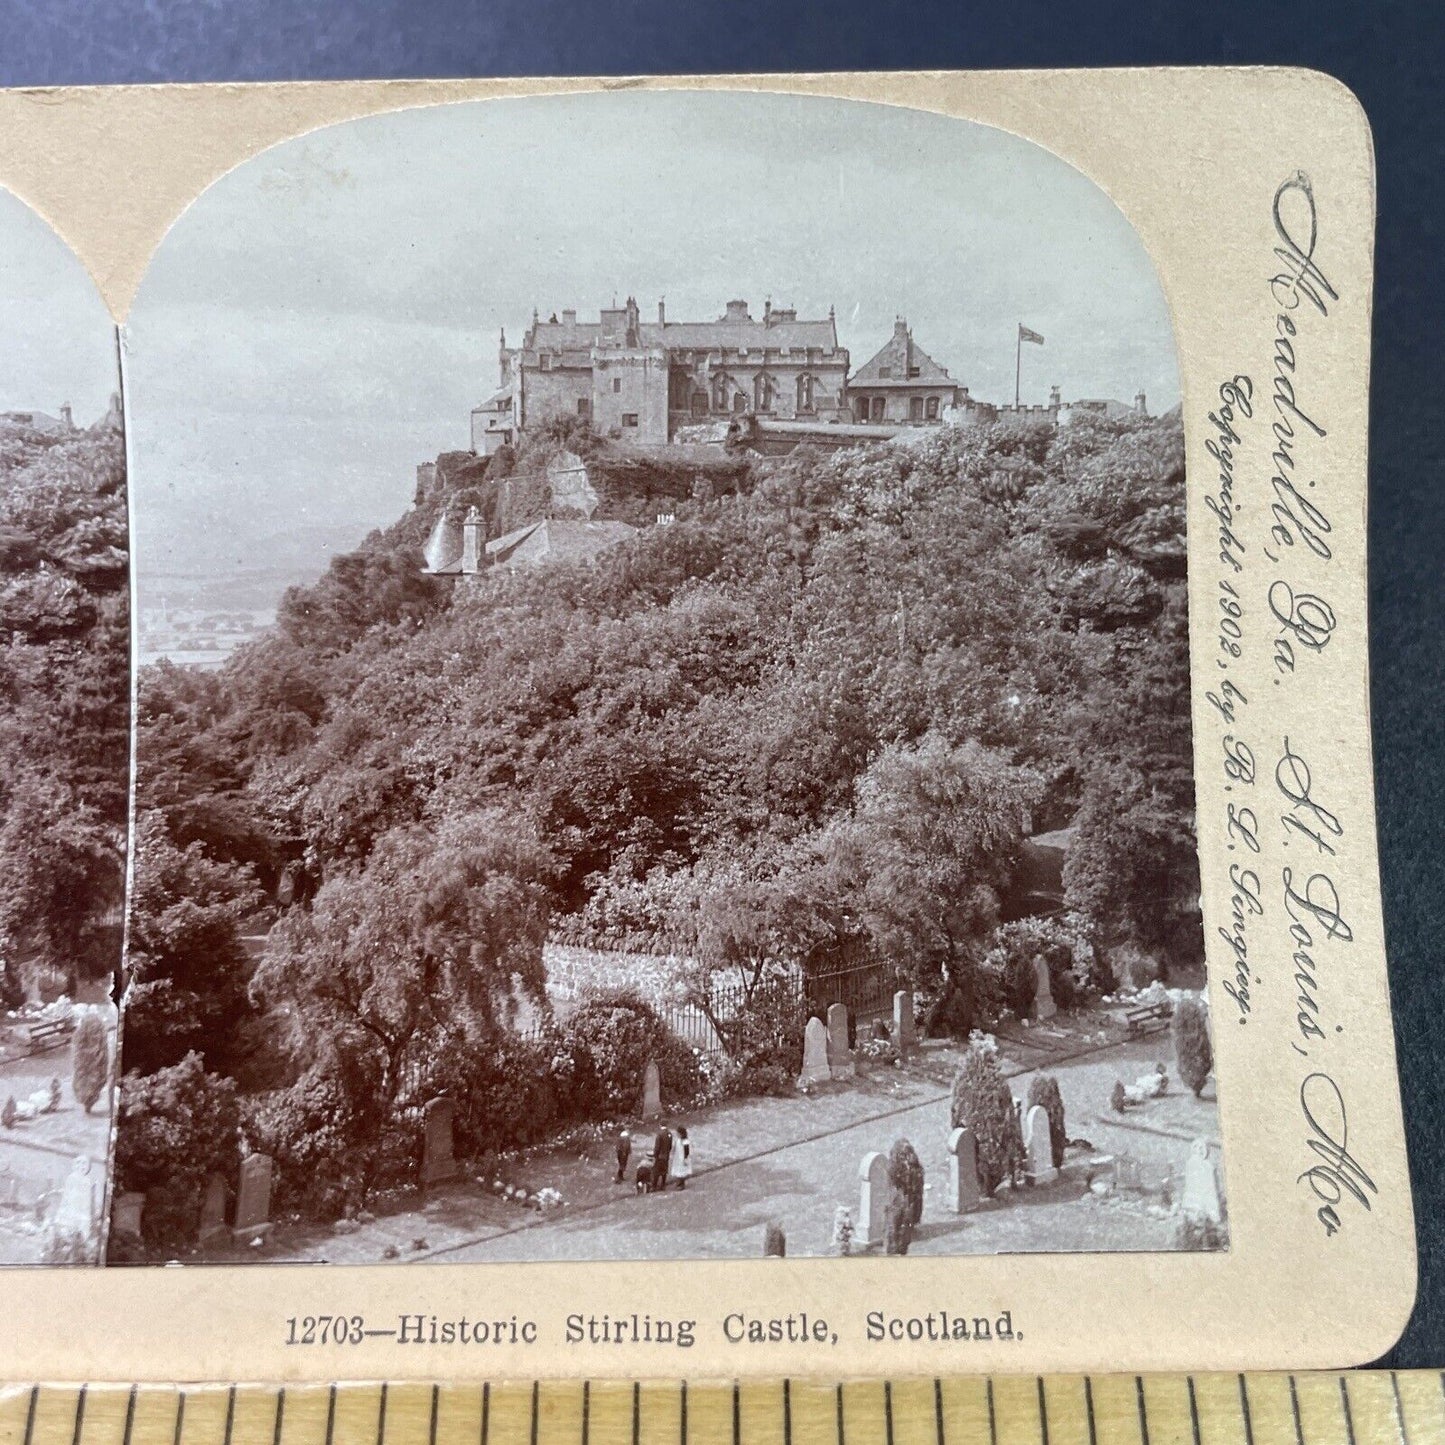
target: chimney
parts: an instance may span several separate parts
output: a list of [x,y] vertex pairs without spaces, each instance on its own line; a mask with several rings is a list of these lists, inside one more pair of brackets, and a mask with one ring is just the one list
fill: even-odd
[[895,319],[894,335],[895,339],[903,340],[907,340],[909,336],[908,325],[905,318],[899,317]]
[[657,320],[659,326],[665,326],[666,322],[665,311],[665,298],[658,300]]
[[1059,385],[1055,385],[1050,387],[1049,400],[1049,406],[1054,409],[1061,407],[1061,391]]
[[477,507],[473,504],[467,513],[463,523],[463,546],[460,570],[463,575],[476,575],[481,569],[482,543],[482,519]]
[[563,324],[570,327],[576,325],[577,314],[575,309],[564,309],[562,313],[562,320]]
[[746,321],[750,319],[747,301],[742,299],[734,299],[726,302],[726,311],[724,319],[730,321]]
[[770,297],[764,302],[764,317],[763,319],[765,327],[772,325],[772,310]]
[[1136,393],[1135,402],[1135,409],[1142,415],[1147,415],[1146,396],[1144,391],[1141,390]]
[[60,408],[60,419],[67,430],[73,430],[74,426],[72,410],[71,404],[67,401]]
[[640,321],[639,307],[634,297],[629,295],[626,302],[626,345],[630,347],[637,347],[640,343],[639,331]]

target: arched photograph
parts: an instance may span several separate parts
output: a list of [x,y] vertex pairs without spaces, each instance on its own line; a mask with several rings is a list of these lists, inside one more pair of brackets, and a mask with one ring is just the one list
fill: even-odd
[[10,192],[0,189],[0,1265],[98,1264],[102,1256],[116,1051],[115,985],[121,968],[130,736],[129,555],[124,441],[116,328],[84,267],[44,220]]
[[110,1262],[609,1260],[1227,1249],[1229,1227],[1201,924],[1190,719],[1183,425],[1170,307],[1138,234],[1096,183],[1046,150],[999,129],[910,109],[803,96],[658,90],[486,101],[403,110],[323,129],[265,151],[215,182],[177,221],[152,261],[125,326],[139,639],[134,844]]

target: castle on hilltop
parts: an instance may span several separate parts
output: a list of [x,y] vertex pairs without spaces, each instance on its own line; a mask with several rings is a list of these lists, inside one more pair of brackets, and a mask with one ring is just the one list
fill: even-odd
[[499,347],[500,388],[472,412],[472,451],[485,457],[516,441],[526,429],[554,417],[579,417],[603,435],[649,448],[698,437],[699,431],[747,418],[786,437],[816,432],[844,439],[831,428],[894,428],[938,423],[974,412],[994,414],[916,344],[906,321],[897,319],[892,338],[851,377],[849,351],[840,345],[833,311],[824,319],[799,319],[795,309],[764,304],[762,317],[753,317],[746,300],[729,300],[722,315],[711,321],[669,321],[662,301],[655,321],[643,321],[636,299],[629,297],[624,306],[601,309],[598,321],[579,321],[574,309],[541,320],[536,311],[519,347],[508,347],[503,332]]

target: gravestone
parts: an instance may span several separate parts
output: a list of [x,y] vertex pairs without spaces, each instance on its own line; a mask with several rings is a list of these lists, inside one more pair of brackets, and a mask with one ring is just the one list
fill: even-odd
[[831,1077],[828,1059],[828,1032],[821,1019],[814,1016],[808,1020],[805,1030],[802,1068],[797,1082],[800,1087],[806,1087],[815,1083],[827,1081]]
[[1028,1109],[1025,1122],[1024,1139],[1027,1176],[1034,1182],[1051,1182],[1058,1176],[1052,1161],[1052,1147],[1049,1121],[1047,1111],[1042,1105],[1035,1105]]
[[78,1235],[88,1240],[95,1229],[96,1183],[90,1159],[85,1156],[77,1156],[60,1189],[59,1200],[54,1219],[57,1232]]
[[211,1174],[207,1180],[201,1208],[199,1230],[199,1242],[203,1248],[228,1234],[225,1217],[227,1197],[225,1180],[219,1174]]
[[241,1162],[237,1192],[233,1238],[240,1242],[249,1242],[259,1237],[263,1238],[270,1232],[269,1209],[272,1179],[272,1158],[264,1154],[251,1154]]
[[887,1208],[890,1190],[886,1157],[882,1152],[873,1151],[864,1156],[859,1168],[860,1198],[855,1238],[863,1245],[875,1245],[884,1243]]
[[429,1100],[424,1109],[424,1132],[421,1183],[426,1186],[455,1179],[459,1171],[455,1160],[453,1131],[455,1106],[452,1100],[443,1095]]
[[661,1113],[660,1084],[660,1075],[659,1068],[655,1060],[649,1060],[645,1068],[642,1093],[641,1116],[645,1121],[659,1117]]
[[1125,1189],[1137,1192],[1142,1189],[1142,1174],[1139,1160],[1134,1156],[1121,1152],[1116,1158],[1114,1164],[1114,1183],[1116,1191]]
[[948,1142],[949,1165],[948,1208],[956,1213],[968,1212],[977,1206],[979,1199],[976,1141],[971,1130],[962,1127],[952,1130]]
[[1208,1141],[1198,1137],[1192,1145],[1190,1154],[1185,1166],[1181,1210],[1186,1213],[1218,1224],[1223,1218],[1223,1207],[1219,1186],[1218,1174]]
[[1057,1011],[1052,994],[1050,977],[1048,967],[1042,957],[1034,959],[1035,982],[1034,1019],[1038,1021],[1044,1021],[1053,1018]]
[[853,1077],[855,1071],[852,1052],[849,1046],[847,1007],[841,1003],[833,1003],[827,1009],[827,1056],[831,1078],[839,1079]]
[[116,1234],[138,1238],[141,1236],[145,1195],[137,1190],[119,1194],[116,1201],[113,1218],[113,1227]]
[[916,1046],[917,1037],[914,1013],[913,994],[908,990],[898,990],[893,997],[894,1039],[901,1059],[906,1060]]

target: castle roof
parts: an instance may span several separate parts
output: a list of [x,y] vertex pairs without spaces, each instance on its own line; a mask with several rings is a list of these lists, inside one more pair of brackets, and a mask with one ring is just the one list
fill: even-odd
[[526,566],[589,560],[636,534],[638,529],[625,522],[548,518],[524,526],[486,543],[486,553],[493,564],[505,566]]
[[850,386],[863,386],[886,389],[891,387],[956,386],[946,368],[938,364],[914,342],[906,321],[899,319],[888,342],[850,378]]
[[[637,328],[639,346],[672,349],[712,349],[747,350],[809,349],[838,350],[836,323],[831,317],[820,320],[799,320],[790,312],[782,312],[756,319],[733,308],[728,315],[709,321],[639,321]],[[523,351],[589,352],[594,345],[622,344],[626,334],[625,322],[619,325],[621,310],[608,310],[598,322],[578,322],[570,311],[562,321],[534,320],[522,341]]]
[[462,519],[449,509],[444,509],[434,525],[423,550],[426,572],[433,575],[447,575],[459,573],[463,550]]

